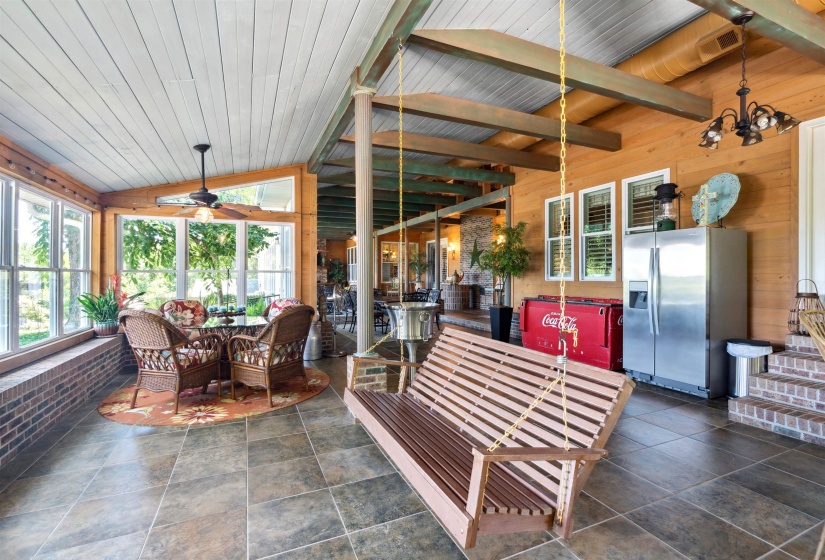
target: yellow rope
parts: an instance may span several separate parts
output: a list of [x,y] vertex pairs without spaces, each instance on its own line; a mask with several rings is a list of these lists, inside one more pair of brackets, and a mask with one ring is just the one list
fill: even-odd
[[[402,282],[405,276],[402,272],[402,267],[405,266],[405,258],[408,259],[408,255],[406,255],[405,232],[403,216],[403,43],[399,42],[398,51],[398,82],[399,86],[398,95],[399,131],[399,238],[399,248],[398,252],[399,264],[398,272],[399,280],[399,296],[402,302],[405,287]],[[400,348],[400,358],[403,363],[404,360],[404,348],[403,344],[399,344]]]

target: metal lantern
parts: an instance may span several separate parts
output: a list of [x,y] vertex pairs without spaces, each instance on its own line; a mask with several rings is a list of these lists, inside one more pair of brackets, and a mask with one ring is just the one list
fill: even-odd
[[[654,205],[656,203],[654,219],[655,225],[657,231],[667,231],[677,229],[680,224],[681,198],[684,194],[675,192],[678,187],[675,183],[665,183],[655,187]],[[678,208],[674,206],[674,200],[678,204]]]
[[797,291],[793,307],[790,310],[788,322],[788,327],[791,334],[808,335],[807,330],[800,320],[800,312],[810,310],[816,310],[825,311],[819,295],[817,287],[813,280],[807,279],[798,280],[797,289],[798,291],[800,282],[810,282],[814,287],[814,292],[803,292]]

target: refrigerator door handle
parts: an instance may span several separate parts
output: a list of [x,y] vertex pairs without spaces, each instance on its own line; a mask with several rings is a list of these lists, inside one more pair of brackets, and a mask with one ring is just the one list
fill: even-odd
[[655,334],[654,327],[653,302],[653,283],[655,263],[654,265],[655,257],[655,249],[651,247],[649,257],[648,286],[648,299],[647,303],[650,334]]
[[654,330],[656,335],[660,335],[659,324],[659,285],[660,281],[659,260],[659,248],[656,248],[652,250],[653,252],[653,279],[651,303]]

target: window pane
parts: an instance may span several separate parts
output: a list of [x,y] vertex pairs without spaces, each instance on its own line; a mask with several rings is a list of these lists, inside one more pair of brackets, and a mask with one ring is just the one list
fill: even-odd
[[[549,216],[550,222],[548,225],[547,238],[561,237],[561,219],[562,215],[561,208],[561,201],[559,200],[550,203],[550,209]],[[571,210],[571,199],[568,198],[565,205],[565,236],[569,236],[571,231],[570,208]]]
[[133,218],[124,218],[122,239],[123,253],[123,267],[127,270],[175,270],[176,236],[176,222],[168,220]]
[[648,227],[652,227],[654,216],[654,205],[655,187],[663,183],[663,177],[659,177],[632,182],[628,183],[628,189],[626,195],[628,198],[628,228]]
[[19,346],[25,346],[43,340],[52,336],[50,326],[51,308],[51,289],[54,273],[33,271],[19,271],[19,314],[20,319],[19,336]]
[[584,198],[584,210],[583,215],[584,219],[583,228],[583,233],[606,232],[611,230],[611,193],[610,189],[602,190],[586,194]]
[[68,207],[64,207],[63,214],[62,251],[61,265],[63,268],[76,269],[85,269],[89,268],[88,259],[87,255],[88,251],[87,226],[88,214]]
[[18,266],[50,267],[51,236],[51,212],[52,202],[44,197],[21,189],[19,194],[17,227],[18,233]]
[[612,251],[612,235],[597,235],[584,237],[583,240],[585,251],[585,274],[587,278],[596,277],[608,277],[612,275],[613,260]]
[[[255,205],[266,211],[293,212],[293,181],[291,177],[270,181],[265,183],[221,189],[210,189],[210,191],[217,195],[219,202]],[[170,203],[190,204],[191,200],[187,196],[175,195],[174,196],[160,197],[159,201]]]
[[138,272],[127,272],[122,275],[123,279],[121,289],[128,295],[142,292],[146,293],[140,298],[144,303],[147,308],[159,309],[163,302],[176,298],[176,275],[172,273]]
[[236,266],[236,225],[231,223],[211,223],[205,224],[194,221],[189,221],[189,237],[188,246],[189,270],[212,270],[219,271],[234,270]]
[[10,295],[10,282],[11,272],[8,270],[0,270],[0,352],[5,352],[9,350],[10,344],[10,310],[11,306]]
[[565,265],[565,277],[568,278],[572,275],[571,253],[570,238],[565,238],[563,243],[561,239],[551,240],[547,242],[547,250],[546,252],[548,260],[547,267],[549,277],[561,277],[562,273],[562,261]]
[[249,224],[247,231],[247,265],[249,270],[286,270],[291,269],[291,249],[292,245],[291,236],[292,228],[288,226],[272,226]]
[[260,315],[267,303],[274,299],[292,297],[293,293],[292,280],[292,273],[255,273],[251,272],[247,274],[247,315]]
[[198,300],[206,307],[213,305],[224,306],[237,303],[237,273],[234,271],[222,272],[187,272],[187,298]]
[[77,299],[78,296],[89,291],[89,280],[90,274],[87,272],[63,272],[63,298],[62,302],[63,308],[64,332],[66,333],[88,327],[89,325],[89,320],[82,311]]

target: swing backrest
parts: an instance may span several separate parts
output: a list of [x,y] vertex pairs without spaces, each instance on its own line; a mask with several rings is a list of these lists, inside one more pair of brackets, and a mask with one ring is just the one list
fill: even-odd
[[[449,328],[444,330],[418,371],[408,392],[416,397],[420,402],[471,439],[486,447],[493,443],[525,410],[550,382],[558,376],[556,357]],[[603,448],[634,385],[625,375],[575,362],[569,362],[566,375],[567,417],[567,430],[571,448]],[[501,444],[505,447],[564,447],[565,417],[559,385],[520,424],[512,436]],[[513,467],[554,494],[557,489],[561,466],[556,463],[514,463]]]

